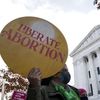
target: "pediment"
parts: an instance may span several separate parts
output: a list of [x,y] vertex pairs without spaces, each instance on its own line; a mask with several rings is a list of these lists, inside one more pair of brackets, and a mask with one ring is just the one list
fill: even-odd
[[94,42],[95,41],[99,38],[100,38],[100,25],[98,25],[94,27],[87,35],[79,44],[71,53],[70,56],[72,57],[73,56],[79,51],[83,49],[87,46]]

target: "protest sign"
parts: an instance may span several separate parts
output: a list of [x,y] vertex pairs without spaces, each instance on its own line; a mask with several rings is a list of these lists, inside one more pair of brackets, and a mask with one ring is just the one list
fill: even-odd
[[39,67],[42,72],[42,78],[45,78],[53,75],[62,69],[67,59],[68,53],[68,49],[67,42],[65,38],[59,29],[55,26],[49,22],[43,19],[35,17],[20,17],[22,18],[18,18],[10,22],[5,26],[1,32],[0,37],[0,53],[3,59],[8,66],[14,73],[18,73],[26,77],[30,69],[34,67]]

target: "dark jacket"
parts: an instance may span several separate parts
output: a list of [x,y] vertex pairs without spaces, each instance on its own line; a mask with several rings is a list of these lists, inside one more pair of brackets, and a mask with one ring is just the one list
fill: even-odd
[[[33,88],[30,88],[30,85],[27,93],[27,100],[65,100],[65,98],[58,92],[56,92],[52,85],[53,84],[49,84],[49,86],[45,86]],[[77,94],[79,97],[78,90],[76,88],[72,87],[70,88],[74,88],[73,89]],[[67,88],[66,89],[67,91]]]

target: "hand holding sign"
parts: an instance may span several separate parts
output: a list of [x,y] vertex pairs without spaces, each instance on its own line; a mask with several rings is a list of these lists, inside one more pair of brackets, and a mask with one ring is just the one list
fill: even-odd
[[60,31],[53,25],[47,21],[39,18],[33,17],[21,17],[23,18],[19,18],[12,21],[5,26],[1,32],[0,37],[0,53],[2,57],[8,66],[9,67],[13,70],[13,72],[21,74],[21,75],[26,77],[30,69],[34,66],[38,66],[40,69],[42,73],[42,78],[45,78],[53,75],[59,71],[60,70],[61,70],[66,61],[68,53],[68,50],[67,43],[64,37]]

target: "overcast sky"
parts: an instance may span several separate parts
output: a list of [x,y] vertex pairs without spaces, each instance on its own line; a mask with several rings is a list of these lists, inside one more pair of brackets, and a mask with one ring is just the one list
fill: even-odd
[[[0,3],[0,32],[4,26],[10,21],[16,18],[24,16],[33,16],[42,18],[47,20],[52,23],[59,28],[65,37],[68,43],[69,51],[69,55],[73,50],[81,41],[90,31],[94,26],[100,24],[100,11],[96,9],[97,8],[93,5],[93,1],[95,0],[1,0]],[[72,80],[71,80],[70,84],[74,84],[73,73],[72,59],[69,56],[66,63],[67,63],[69,70],[70,71],[72,76]],[[2,60],[0,60],[0,67],[4,67],[5,65],[2,64]]]

